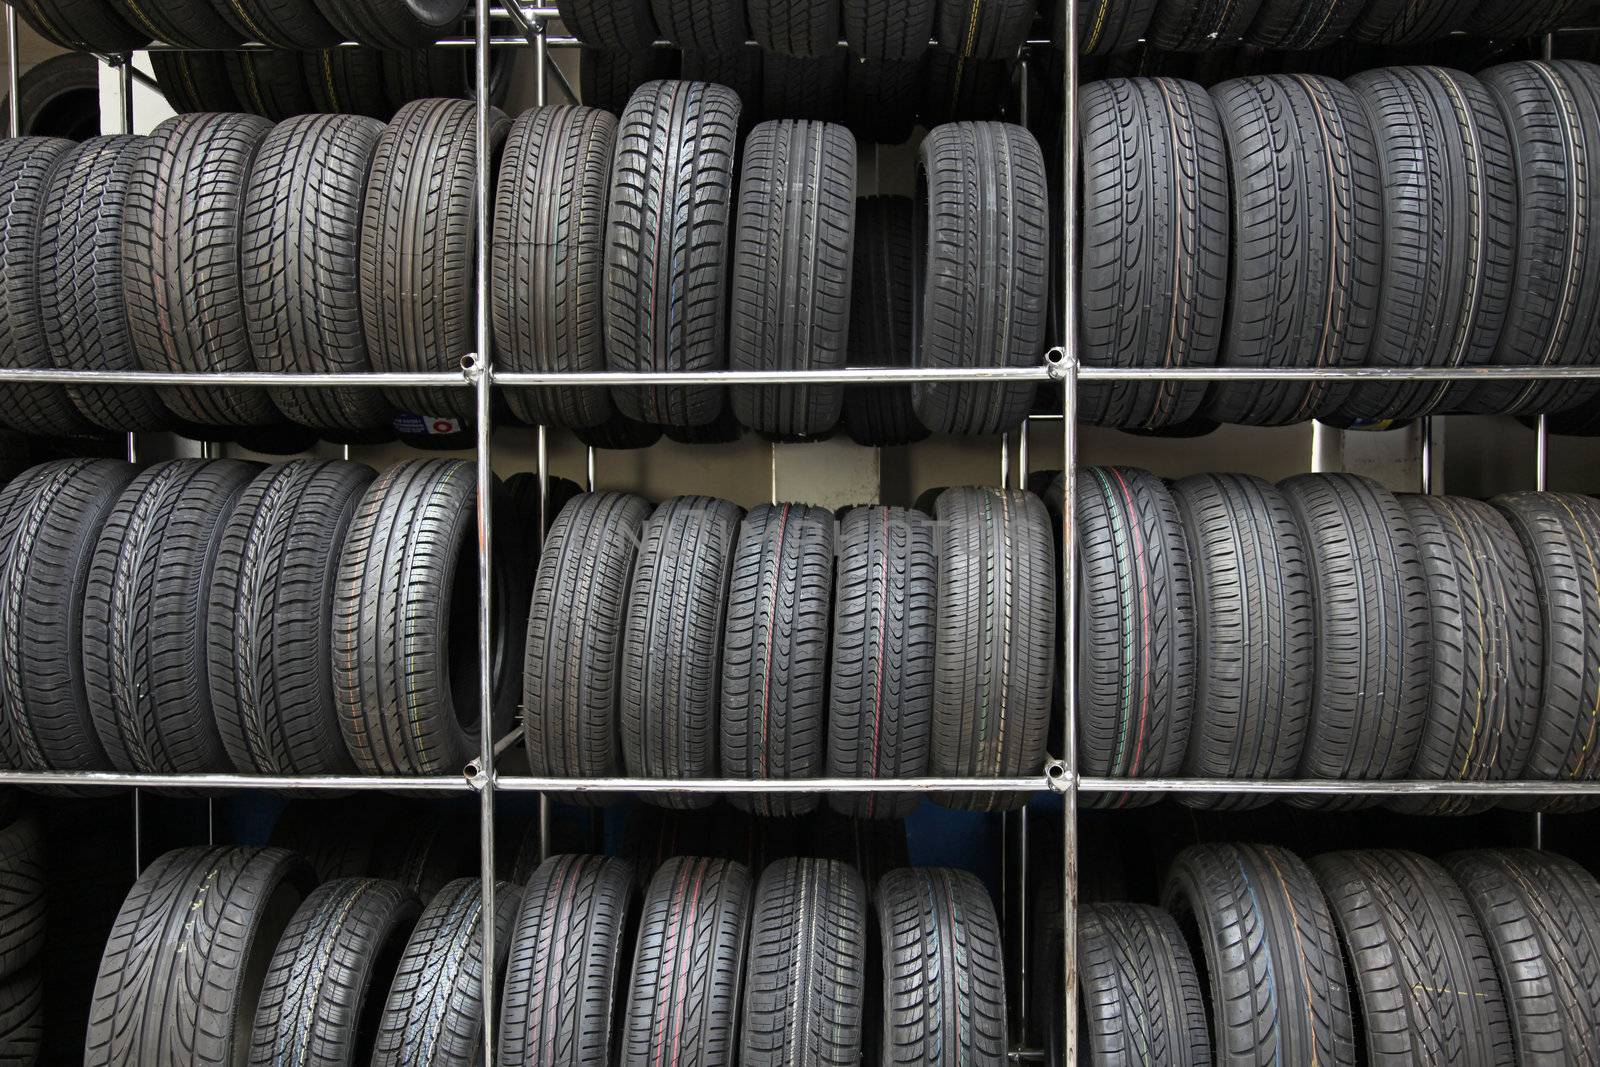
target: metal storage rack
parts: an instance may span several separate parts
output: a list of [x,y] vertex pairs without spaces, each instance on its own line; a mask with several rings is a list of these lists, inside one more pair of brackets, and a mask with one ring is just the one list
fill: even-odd
[[[1062,247],[1062,345],[1042,354],[1039,366],[959,369],[856,368],[834,371],[723,371],[684,373],[517,373],[494,371],[488,293],[492,175],[484,152],[476,161],[477,234],[475,304],[476,351],[461,356],[461,371],[420,373],[108,372],[0,368],[0,383],[345,387],[446,387],[474,391],[478,547],[480,752],[459,777],[303,776],[0,771],[0,785],[133,788],[136,864],[139,858],[139,789],[343,791],[477,795],[479,799],[481,876],[485,910],[492,911],[495,888],[494,798],[497,793],[540,793],[540,854],[548,853],[548,823],[542,795],[549,792],[742,794],[757,793],[969,792],[1059,795],[1062,799],[1063,944],[1075,945],[1078,914],[1078,799],[1082,794],[1143,793],[1544,796],[1600,795],[1600,783],[1086,778],[1077,772],[1076,549],[1074,529],[1079,383],[1126,381],[1411,381],[1600,379],[1600,367],[1376,368],[1286,369],[1190,368],[1113,369],[1081,366],[1076,344],[1077,316],[1078,111],[1077,0],[1060,0],[1065,8],[1063,49],[1062,183],[1059,200]],[[1063,751],[1035,775],[1012,778],[820,779],[774,780],[501,777],[493,768],[498,756],[520,739],[521,726],[502,738],[492,737],[491,572],[492,392],[497,387],[600,386],[667,384],[890,384],[997,381],[1055,383],[1061,387],[1061,414],[1031,416],[1029,422],[1060,422],[1065,487],[1061,536]],[[490,48],[527,46],[535,52],[536,103],[543,105],[552,74],[570,99],[578,98],[563,73],[549,61],[549,49],[579,46],[576,37],[549,35],[546,24],[560,18],[556,8],[473,0],[473,37],[441,40],[439,46],[473,48],[479,144],[487,143]],[[1012,1015],[1026,1020],[1027,1005],[1027,811],[1019,812],[1018,967],[1022,996]],[[1063,1064],[1078,1062],[1076,954],[1067,950],[1062,975]],[[18,18],[9,0],[0,0],[4,10],[10,86],[9,133],[20,127]],[[100,57],[119,71],[121,129],[133,132],[133,81],[151,81],[134,69],[131,55]],[[484,1056],[495,1063],[495,974],[484,975]],[[545,519],[549,473],[544,427],[537,428],[541,520]],[[1545,416],[1537,422],[1535,489],[1545,489],[1547,436]],[[1431,419],[1423,419],[1421,491],[1431,491]],[[1018,445],[1019,485],[1027,473],[1028,423],[1023,424]],[[1009,1057],[1016,1062],[1041,1062],[1042,1051],[1021,1047],[1019,1038]],[[495,932],[490,923],[482,930],[485,957],[493,957]],[[490,30],[496,20],[513,24],[516,35],[495,37]],[[1002,442],[1002,482],[1007,481],[1009,448]],[[1541,816],[1534,816],[1534,844],[1542,840]],[[136,459],[134,435],[128,434],[127,459]],[[1544,38],[1543,56],[1550,59],[1554,35]],[[1013,884],[1007,870],[1003,897],[1011,900]]]

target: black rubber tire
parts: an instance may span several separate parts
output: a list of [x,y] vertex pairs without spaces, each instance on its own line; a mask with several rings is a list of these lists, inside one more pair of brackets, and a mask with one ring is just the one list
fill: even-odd
[[[1461,367],[1486,365],[1493,357],[1511,299],[1516,192],[1509,139],[1495,101],[1477,78],[1436,66],[1391,67],[1359,74],[1347,81],[1366,108],[1377,141],[1387,234],[1406,236],[1385,241],[1375,334],[1368,358],[1368,365]],[[1474,390],[1468,383],[1415,382],[1355,385],[1339,410],[1342,417],[1365,420],[1410,418],[1460,409]]]
[[[821,775],[825,760],[829,640],[837,535],[834,514],[823,508],[786,503],[754,507],[742,520],[735,547],[722,644],[719,756],[722,777],[734,779],[814,778]],[[730,796],[732,806],[762,816],[796,816],[810,813],[818,805],[815,794],[758,794]]]
[[936,21],[936,36],[942,47],[952,50],[965,59],[1011,61],[1025,42],[1036,13],[1037,0],[970,0],[964,3],[957,0],[940,0]]
[[[360,231],[367,180],[384,126],[375,119],[343,115],[307,115],[278,124],[261,144],[244,197],[242,253],[246,321],[256,368],[262,371],[304,373],[360,373],[373,369],[363,329],[359,269],[361,249]],[[394,410],[374,388],[288,388],[270,389],[271,401],[289,420],[319,431],[345,432],[383,429],[390,425]]]
[[[651,81],[638,88],[621,119],[607,217],[604,301],[604,334],[608,368],[617,371],[713,370],[726,368],[727,258],[733,203],[739,100],[727,87],[698,82]],[[613,390],[619,412],[637,421],[684,427],[713,423],[721,409],[725,390],[718,386],[652,387]]]
[[741,102],[736,123],[741,140],[759,122],[766,117],[763,112],[764,72],[764,54],[755,44],[749,44],[734,52],[725,54],[707,54],[688,51],[681,53],[680,75],[683,80],[715,83],[733,90]]
[[[402,953],[379,1020],[371,1063],[373,1067],[407,1067],[424,1064],[434,1067],[469,1067],[482,1061],[483,1043],[481,1035],[486,1008],[482,1001],[484,965],[482,884],[478,878],[461,878],[448,883],[425,905]],[[494,888],[494,989],[501,989],[512,925],[519,907],[521,889],[509,883],[499,881]]]
[[[1401,499],[1420,547],[1428,585],[1434,645],[1431,702],[1423,736],[1407,778],[1473,781],[1515,780],[1522,775],[1536,736],[1543,641],[1536,588],[1527,555],[1506,517],[1490,505],[1459,497],[1403,495]],[[1493,798],[1445,797],[1393,798],[1388,806],[1412,814],[1474,814],[1494,806]]]
[[686,53],[697,53],[707,55],[730,55],[742,50],[748,38],[748,26],[744,0],[651,0],[651,10],[662,37],[678,46]]
[[[813,855],[842,861],[860,875],[869,901],[875,903],[878,885],[884,874],[910,864],[906,822],[899,818],[853,818],[824,809],[810,824],[811,836],[808,852]],[[868,1027],[876,1025],[869,1005],[867,1020]],[[869,966],[877,965],[869,960]]]
[[662,435],[659,428],[649,424],[634,421],[616,412],[607,422],[599,426],[577,429],[573,431],[578,441],[587,447],[605,450],[627,450],[647,448],[659,441]]
[[[693,496],[672,498],[659,506],[644,525],[630,587],[624,632],[619,721],[624,763],[629,775],[686,779],[714,777],[717,771],[718,686],[722,677],[722,643],[741,509],[725,501]],[[666,807],[688,809],[710,806],[711,797],[652,793],[647,800]]]
[[277,49],[305,51],[337,46],[344,39],[323,14],[314,0],[212,0],[215,10],[245,40],[270,45]]
[[122,53],[142,48],[150,43],[151,35],[134,26],[110,0],[18,0],[17,14],[43,38],[68,50],[110,53]]
[[343,878],[322,883],[306,897],[283,932],[267,969],[251,1036],[249,1067],[335,1067],[364,1062],[372,1042],[370,1024],[419,915],[420,904],[413,892],[395,882],[368,878]]
[[[536,574],[526,634],[522,702],[529,773],[540,777],[603,777],[620,775],[623,765],[617,722],[626,608],[643,525],[651,513],[649,502],[628,493],[600,493],[577,496],[556,515],[545,539]],[[574,800],[599,800],[580,793]]]
[[[851,508],[839,525],[827,719],[827,777],[900,778],[927,776],[930,757],[938,576],[938,535],[931,519],[919,512],[889,507]],[[904,818],[922,802],[919,794],[830,794],[828,806],[841,814],[871,819]]]
[[[81,53],[67,53],[48,58],[31,66],[21,75],[18,91],[20,125],[18,131],[21,135],[61,137],[78,143],[99,135],[101,124],[99,101],[99,62],[94,56]],[[0,97],[0,112],[9,116],[9,92]]]
[[[941,529],[930,773],[935,776],[1012,777],[1035,775],[1043,770],[1056,655],[1057,576],[1050,520],[1038,496],[1024,491],[962,488],[945,490],[936,501],[936,520]],[[960,793],[936,798],[947,806],[970,810],[994,811],[1019,809],[1027,799],[1021,794]]]
[[[1197,701],[1195,678],[1198,649],[1195,594],[1188,540],[1176,501],[1163,481],[1147,471],[1129,467],[1090,467],[1080,469],[1077,485],[1079,683],[1078,746],[1083,774],[1110,777],[1174,777],[1183,767]],[[1087,806],[1124,808],[1152,803],[1159,795],[1129,793],[1085,797]]]
[[[1371,347],[1384,238],[1378,154],[1367,114],[1355,92],[1329,77],[1273,74],[1229,80],[1211,90],[1221,115],[1233,184],[1233,250],[1221,365],[1229,367],[1340,367],[1364,364]],[[1271,425],[1302,421],[1337,410],[1349,392],[1348,384],[1257,382],[1246,385],[1217,385],[1209,391],[1203,413],[1217,421]]]
[[[1600,189],[1588,174],[1588,163],[1600,149],[1600,67],[1582,62],[1521,62],[1494,67],[1480,75],[1503,113],[1510,133],[1517,191],[1515,299],[1505,321],[1493,362],[1514,366],[1593,365],[1600,361],[1600,241],[1588,241],[1585,220],[1600,215]],[[1472,395],[1473,410],[1497,413],[1528,414],[1575,409],[1600,397],[1600,384],[1589,382],[1527,381],[1486,383]]]
[[[1492,502],[1506,517],[1517,534],[1532,569],[1543,636],[1537,722],[1529,758],[1519,776],[1524,780],[1590,781],[1600,779],[1600,755],[1593,741],[1600,724],[1600,500],[1575,494],[1526,492],[1496,497]],[[1591,810],[1600,803],[1600,797],[1509,798],[1506,806],[1561,813]]]
[[374,854],[386,845],[380,838],[385,816],[392,806],[388,798],[373,794],[358,794],[352,797],[325,800],[293,799],[281,810],[266,843],[297,853],[310,863],[319,882],[368,875],[374,865]]
[[119,911],[106,946],[95,984],[83,1062],[86,1067],[109,1067],[126,1064],[244,1064],[248,1057],[252,1025],[265,972],[279,936],[315,880],[304,860],[283,849],[241,847],[181,848],[156,858],[138,878]]
[[[525,112],[511,127],[500,168],[495,205],[491,268],[491,297],[497,364],[510,371],[596,372],[606,370],[600,297],[604,284],[605,222],[617,128],[615,116],[591,107],[550,105]],[[572,427],[597,427],[612,417],[615,410],[605,387],[512,389],[505,396],[514,414],[524,422]]]
[[1321,49],[1334,44],[1342,39],[1360,16],[1369,0],[1263,0],[1245,35],[1247,43],[1260,48],[1280,51],[1301,52]]
[[1011,66],[1004,61],[995,61],[964,59],[942,46],[934,46],[926,52],[922,66],[923,95],[920,111],[921,124],[928,129],[950,122],[989,120],[1006,107],[1011,95]]
[[[474,187],[477,145],[475,104],[464,100],[424,99],[402,107],[378,140],[368,182],[361,226],[359,286],[363,325],[374,370],[384,371],[458,371],[462,356],[475,348],[473,327],[476,215]],[[384,390],[395,407],[424,416],[470,417],[475,407],[469,390],[438,387]],[[510,121],[497,109],[490,110],[488,152],[496,158]]]
[[388,122],[396,109],[389,101],[384,87],[383,54],[374,48],[330,48],[303,54],[304,76],[317,112],[366,116]]
[[844,121],[860,144],[900,145],[908,142],[913,135],[922,91],[921,63],[915,61],[866,59],[850,57],[844,79],[845,104]]
[[915,62],[926,51],[934,29],[938,0],[846,0],[841,5],[841,26],[851,53],[858,58]]
[[1600,952],[1600,886],[1595,877],[1568,859],[1548,853],[1520,849],[1463,851],[1443,857],[1444,865],[1462,887],[1484,931],[1499,974],[1509,1014],[1516,1063],[1593,1063],[1600,1054],[1600,974],[1591,963]]
[[[0,366],[16,369],[53,369],[53,364],[40,292],[41,249],[53,236],[46,228],[48,196],[55,176],[75,145],[60,138],[22,137],[0,140],[0,214],[6,221],[0,232]],[[94,428],[75,408],[65,386],[41,383],[10,385],[0,388],[0,425],[28,435],[63,436],[87,433]]]
[[[1404,778],[1411,767],[1427,721],[1433,680],[1433,633],[1427,582],[1416,537],[1404,508],[1393,494],[1371,478],[1344,474],[1310,474],[1288,478],[1277,486],[1295,514],[1310,558],[1315,620],[1315,665],[1309,725],[1296,777],[1310,779],[1379,780]],[[1308,807],[1357,807],[1377,799],[1295,797],[1289,802]]]
[[[1286,496],[1255,476],[1206,474],[1188,476],[1172,485],[1190,551],[1199,654],[1195,685],[1198,696],[1184,767],[1185,775],[1210,778],[1275,779],[1292,777],[1302,758],[1312,704],[1316,654],[1316,618],[1310,550]],[[1179,799],[1190,806],[1235,809],[1259,807],[1270,799],[1265,796],[1188,794]]]
[[[479,753],[476,512],[477,484],[472,464],[459,460],[412,460],[390,467],[371,484],[354,512],[339,559],[332,614],[333,684],[345,742],[360,771],[375,774],[456,774]],[[524,567],[503,520],[494,531],[493,646],[489,651],[495,700],[491,725],[497,738],[505,732],[521,689],[520,664],[512,645],[525,631]],[[496,489],[496,502],[504,503],[502,489]]]
[[[61,159],[50,186],[42,221],[43,235],[38,254],[39,298],[50,356],[56,368],[88,370],[139,370],[128,327],[123,284],[121,253],[123,209],[134,162],[145,141],[140,137],[96,137],[72,149]],[[152,387],[68,385],[65,392],[81,415],[100,429],[121,432],[164,429],[172,421]]]
[[1188,847],[1176,856],[1166,876],[1162,902],[1185,932],[1208,987],[1215,1063],[1239,1066],[1287,1063],[1354,1067],[1358,1061],[1347,978],[1332,914],[1312,872],[1297,855],[1273,845],[1209,844]]
[[835,53],[840,39],[842,0],[813,0],[799,5],[788,0],[745,0],[745,7],[753,40],[769,56],[815,59]]
[[672,858],[663,863],[651,879],[644,899],[616,1067],[654,1067],[668,1052],[677,1062],[711,1067],[734,1064],[752,897],[750,875],[742,863],[706,858]]
[[1337,925],[1360,1018],[1358,1030],[1365,1062],[1373,1067],[1404,1067],[1421,1061],[1490,1067],[1513,1064],[1510,1024],[1499,978],[1481,926],[1461,888],[1439,864],[1416,853],[1394,850],[1330,852],[1310,860]]
[[[743,142],[729,308],[729,369],[738,371],[843,369],[846,363],[851,291],[852,247],[855,224],[856,145],[843,126],[806,120],[772,120],[759,124]],[[736,418],[747,428],[782,439],[802,439],[832,432],[841,417],[844,388],[836,385],[755,386],[735,384],[729,393]]]
[[40,822],[34,815],[22,814],[0,829],[0,977],[13,975],[39,957],[44,944],[46,917],[46,850]]
[[1407,0],[1369,0],[1368,4],[1350,30],[1348,36],[1353,41],[1387,45],[1407,45],[1433,41],[1464,27],[1467,19],[1480,0],[1438,0],[1432,3],[1420,4]]
[[[1129,51],[1137,47],[1147,35],[1159,0],[1091,0],[1078,6],[1078,46],[1080,54],[1086,56],[1111,55]],[[1064,13],[1058,0],[1053,26],[1058,35],[1064,27]]]
[[202,112],[242,112],[245,106],[235,94],[224,52],[189,52],[153,51],[148,53],[155,78],[173,111],[178,114]]
[[[0,1060],[23,1067],[27,1067],[40,1062],[46,1038],[46,990],[44,980],[44,969],[42,965],[0,979]],[[57,1030],[61,1029],[58,1004],[52,1004],[50,1021]],[[56,1047],[52,1040],[52,1051]]]
[[245,35],[224,18],[214,0],[162,0],[158,3],[149,3],[138,0],[109,0],[120,18],[149,39],[184,48],[197,49],[231,49],[245,41]]
[[[1078,104],[1083,128],[1083,228],[1080,266],[1083,364],[1098,367],[1202,367],[1216,364],[1222,336],[1229,255],[1229,182],[1220,116],[1210,94],[1193,82],[1164,78],[1114,78],[1085,85]],[[1080,419],[1099,425],[1150,430],[1183,422],[1196,414],[1205,395],[1204,383],[1169,382],[1087,385],[1080,391]]]
[[882,946],[881,1067],[1001,1067],[1008,1063],[1006,994],[1001,931],[988,890],[969,872],[940,868],[904,868],[887,873],[879,884],[876,903],[877,924]]
[[1556,31],[1571,24],[1572,16],[1592,15],[1592,5],[1582,0],[1484,0],[1473,11],[1464,28],[1468,34],[1500,40],[1526,38]]
[[738,1063],[746,1067],[786,1067],[793,1064],[853,1064],[861,1062],[866,994],[868,899],[860,874],[838,859],[793,858],[778,861],[764,870],[755,889],[749,950],[746,961]]
[[310,114],[317,109],[305,73],[302,53],[264,49],[235,51],[224,54],[226,68],[236,96],[241,102],[243,111],[264,117],[276,124],[295,116]]
[[405,106],[429,99],[465,99],[472,95],[471,88],[474,83],[470,54],[460,54],[454,49],[423,47],[382,51],[383,81],[391,105],[397,112]]
[[234,767],[242,774],[299,775],[342,775],[356,770],[342,738],[330,657],[334,593],[343,544],[359,499],[375,475],[366,465],[333,461],[299,460],[267,468],[247,485],[224,526],[207,592],[206,636],[210,698],[222,742]]
[[761,112],[767,119],[807,119],[825,122],[842,122],[846,116],[846,98],[849,58],[843,51],[837,49],[817,59],[796,58],[764,53],[762,71]]
[[352,40],[390,50],[415,49],[431,45],[460,26],[468,5],[467,0],[317,0],[324,13],[345,40]]
[[11,770],[95,771],[112,769],[94,727],[86,692],[81,650],[82,621],[90,561],[106,517],[133,476],[134,468],[118,461],[81,459],[50,462],[28,470],[0,488],[0,584],[8,593],[0,599],[0,764]]
[[[917,312],[913,279],[920,270],[914,259],[922,249],[916,238],[915,204],[910,198],[876,196],[857,199],[847,364],[852,367],[911,367],[914,363],[914,317]],[[851,386],[845,389],[842,413],[843,424],[851,439],[863,446],[880,447],[910,444],[928,437],[928,431],[915,416],[910,385]]]
[[[676,50],[651,48],[641,51],[586,47],[581,50],[579,96],[584,105],[598,108],[616,115],[624,111],[634,91],[643,84],[654,79],[679,77],[680,57]],[[723,79],[702,77],[697,80],[721,81]]]
[[1210,1067],[1205,994],[1188,945],[1173,918],[1162,910],[1142,904],[1102,903],[1084,907],[1078,937],[1078,953],[1083,976],[1079,994],[1085,1026],[1080,1038],[1087,1050],[1081,1061],[1104,1067]]
[[[920,288],[920,323],[915,357],[921,367],[1038,366],[1045,350],[1050,212],[1044,159],[1035,138],[1022,127],[997,122],[961,122],[938,127],[923,140],[919,153],[919,196],[926,221],[923,276],[914,283]],[[935,432],[972,435],[993,434],[1015,427],[1029,411],[1037,392],[1034,382],[1007,384],[914,385],[915,408],[922,423]]]
[[414,805],[393,811],[376,837],[394,844],[374,849],[369,872],[372,876],[395,881],[413,891],[424,904],[433,900],[448,884],[457,879],[478,881],[480,855],[478,846],[477,821],[469,809],[442,809]]
[[1164,52],[1203,52],[1231,48],[1241,43],[1259,11],[1262,0],[1163,0],[1159,0],[1146,38],[1154,48]]
[[556,5],[565,28],[586,46],[635,53],[648,52],[658,36],[650,0],[557,0]]
[[661,429],[663,437],[678,444],[690,445],[730,444],[740,440],[744,430],[732,413],[731,404],[725,403],[716,418],[710,423],[691,427],[666,426]]
[[[193,114],[170,119],[158,126],[137,157],[124,204],[122,239],[122,271],[130,331],[140,366],[151,371],[248,371],[254,369],[245,317],[245,298],[240,261],[245,192],[256,153],[272,126],[260,117],[229,114]],[[277,412],[264,390],[229,387],[159,386],[161,401],[178,417],[194,423],[231,428],[276,422]]]
[[106,518],[92,556],[83,604],[82,657],[87,699],[96,730],[113,768],[148,773],[202,773],[227,771],[231,766],[216,723],[210,696],[206,647],[206,598],[226,522],[258,466],[237,461],[171,460],[148,467],[129,483]]

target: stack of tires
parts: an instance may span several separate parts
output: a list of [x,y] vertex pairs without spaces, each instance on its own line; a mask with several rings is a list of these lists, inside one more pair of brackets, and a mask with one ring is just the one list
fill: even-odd
[[46,891],[44,843],[39,819],[21,807],[14,795],[0,793],[0,1061],[24,1064],[36,1063],[43,1043],[45,1028],[45,967]]

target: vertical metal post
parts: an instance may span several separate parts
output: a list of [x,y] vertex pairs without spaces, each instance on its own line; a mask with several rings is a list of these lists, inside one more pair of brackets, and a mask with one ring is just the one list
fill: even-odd
[[[538,539],[541,549],[550,524],[549,495],[548,433],[545,424],[540,424],[536,429],[539,535]],[[547,103],[548,61],[548,32],[546,22],[538,18],[533,24],[534,34],[533,46],[535,67],[534,88],[534,104],[542,108]],[[549,857],[551,852],[550,803],[547,795],[540,793],[537,800],[537,833],[538,851],[541,862]]]
[[128,135],[133,134],[135,125],[134,72],[134,53],[124,53],[118,70],[119,80],[119,99],[121,114],[121,133]]
[[1063,985],[1062,990],[1063,1064],[1076,1064],[1079,1058],[1077,941],[1078,921],[1078,791],[1077,728],[1078,694],[1076,652],[1077,606],[1075,515],[1075,492],[1077,472],[1078,308],[1077,252],[1078,178],[1078,0],[1063,0],[1063,97],[1061,163],[1061,214],[1063,267],[1062,340],[1065,356],[1062,409],[1063,421],[1062,581],[1063,639],[1062,681],[1064,716],[1063,758],[1067,781],[1063,801]]
[[1420,449],[1421,453],[1420,490],[1423,494],[1431,494],[1433,490],[1433,420],[1431,416],[1425,416],[1420,421],[1420,432],[1421,436]]
[[[1539,492],[1547,491],[1548,430],[1547,416],[1541,413],[1536,420],[1535,490]],[[1536,812],[1534,816],[1533,837],[1533,849],[1542,850],[1544,838],[1543,812]],[[1549,55],[1551,37],[1547,35],[1545,44],[1546,60]]]
[[[1016,814],[1016,855],[1017,974],[1018,1009],[1017,1014],[1017,1048],[1024,1048],[1028,1040],[1031,1008],[1029,966],[1032,943],[1031,939],[1029,901],[1029,864],[1030,854],[1029,811],[1026,803]],[[1025,417],[1018,430],[1016,484],[1017,490],[1026,491],[1029,473],[1028,462],[1029,419]],[[1021,112],[1026,115],[1026,68],[1022,71]]]
[[7,43],[9,95],[8,100],[8,127],[10,136],[15,137],[21,135],[20,114],[20,48],[17,16],[13,5],[8,2],[5,6],[5,19]]
[[475,292],[476,357],[472,369],[475,374],[478,567],[478,666],[480,755],[480,838],[482,986],[481,990],[483,1063],[496,1063],[495,1025],[497,1020],[495,924],[495,839],[493,699],[492,534],[492,339],[490,327],[489,296],[491,155],[489,149],[489,74],[490,0],[474,0],[475,126],[477,149],[475,161],[476,253]]

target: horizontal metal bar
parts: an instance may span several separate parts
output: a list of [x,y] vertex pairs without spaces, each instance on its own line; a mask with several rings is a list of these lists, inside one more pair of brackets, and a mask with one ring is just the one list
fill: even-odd
[[1050,779],[1043,775],[1019,778],[973,778],[959,777],[883,779],[822,778],[781,780],[769,779],[754,780],[738,779],[575,778],[500,776],[495,777],[495,790],[517,792],[739,794],[917,793],[923,792],[976,793],[1027,793],[1044,792],[1050,788]]
[[177,385],[332,388],[339,387],[470,387],[473,383],[464,372],[373,372],[351,373],[230,372],[100,371],[34,368],[0,368],[0,384],[21,383],[103,384],[108,385]]
[[1394,796],[1407,795],[1505,796],[1545,796],[1600,795],[1600,781],[1572,782],[1546,781],[1427,781],[1409,780],[1363,781],[1312,779],[1283,780],[1183,779],[1132,779],[1079,777],[1079,793],[1289,794],[1356,795]]
[[1112,368],[1081,365],[1078,372],[1079,381],[1159,381],[1177,380],[1200,381],[1316,381],[1348,380],[1433,381],[1480,381],[1553,379],[1562,380],[1600,379],[1600,366],[1520,367],[1501,366],[1454,368],[1347,367],[1331,368],[1250,368],[1192,367],[1170,368]]
[[279,776],[228,774],[158,774],[111,772],[0,771],[0,784],[26,786],[63,786],[93,788],[125,788],[130,787],[208,791],[219,790],[259,789],[279,791],[472,792],[476,785],[464,777],[419,777],[335,775]]
[[493,372],[495,384],[505,386],[558,386],[583,385],[628,386],[707,384],[882,384],[924,382],[1003,382],[1048,381],[1052,376],[1052,365],[1043,364],[1029,367],[918,368],[914,367],[846,368],[835,370],[774,370],[766,371],[726,370],[691,372]]

